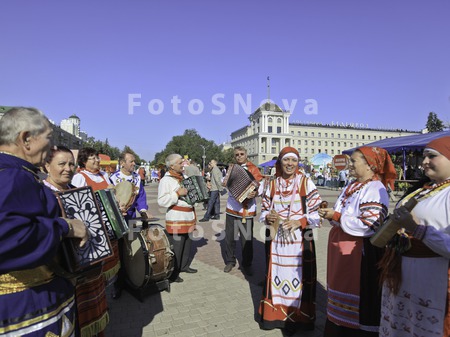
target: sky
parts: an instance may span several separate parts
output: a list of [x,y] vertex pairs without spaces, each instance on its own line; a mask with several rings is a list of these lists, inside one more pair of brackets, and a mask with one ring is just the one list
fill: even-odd
[[282,108],[291,111],[290,122],[336,123],[359,123],[374,128],[397,128],[419,131],[425,127],[428,114],[432,111],[446,124],[450,121],[450,2],[446,0],[277,0],[123,0],[33,1],[0,1],[1,24],[0,33],[0,105],[37,107],[57,123],[73,114],[81,118],[81,129],[98,140],[108,140],[109,144],[121,149],[128,144],[142,159],[151,160],[175,136],[183,134],[186,129],[195,129],[199,135],[218,144],[231,141],[231,133],[249,124],[248,116],[269,98]]

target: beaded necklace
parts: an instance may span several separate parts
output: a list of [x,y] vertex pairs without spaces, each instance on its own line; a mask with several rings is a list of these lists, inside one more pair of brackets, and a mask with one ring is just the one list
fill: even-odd
[[[276,184],[278,189],[279,195],[279,201],[282,208],[280,212],[287,211],[287,215],[286,219],[289,220],[291,208],[294,202],[295,196],[296,194],[300,176],[297,175],[290,179],[284,179],[281,177],[278,178]],[[287,205],[283,202],[283,198],[287,197],[291,196],[290,200],[289,200]],[[292,191],[287,190],[293,185]],[[284,186],[284,192],[282,189]]]
[[362,182],[355,181],[348,185],[344,192],[344,196],[341,200],[342,207],[345,207],[348,202],[348,199],[354,194],[360,190],[368,183],[374,179],[372,178],[371,178],[367,180],[361,183]]

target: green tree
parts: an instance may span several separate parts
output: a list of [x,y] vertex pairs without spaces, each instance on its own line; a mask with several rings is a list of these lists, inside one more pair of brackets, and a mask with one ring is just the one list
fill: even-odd
[[444,125],[442,121],[437,117],[436,113],[432,112],[430,112],[427,119],[426,128],[427,128],[429,132],[433,132],[442,131],[444,130]]
[[[201,165],[203,164],[203,159],[205,160],[205,166],[211,159],[215,159],[220,162],[223,162],[225,158],[221,148],[212,141],[206,139],[200,136],[195,129],[186,129],[183,135],[174,136],[166,145],[165,149],[155,154],[155,158],[151,164],[156,165],[164,164],[165,158],[170,154],[177,153],[183,156],[187,156]],[[204,154],[205,158],[202,158]]]

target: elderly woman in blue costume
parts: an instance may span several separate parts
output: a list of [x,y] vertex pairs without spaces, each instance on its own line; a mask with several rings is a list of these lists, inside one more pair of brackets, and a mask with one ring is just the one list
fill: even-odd
[[51,147],[52,127],[49,121],[39,110],[32,108],[13,108],[5,113],[0,122],[0,183],[2,190],[0,199],[0,336],[72,336],[76,335],[76,323],[73,285],[67,280],[54,275],[47,265],[53,260],[64,237],[81,239],[80,245],[84,245],[88,238],[88,232],[83,222],[79,220],[60,218],[57,200],[52,191],[40,183],[37,175],[38,167],[43,165]]

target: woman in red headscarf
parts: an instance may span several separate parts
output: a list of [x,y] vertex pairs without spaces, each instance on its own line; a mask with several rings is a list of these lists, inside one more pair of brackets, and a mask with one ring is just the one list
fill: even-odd
[[[381,261],[383,283],[380,332],[380,336],[450,336],[449,290],[450,236],[450,136],[445,136],[432,141],[426,145],[423,155],[423,165],[425,175],[431,180],[422,187],[408,194],[398,203],[393,215],[398,223],[404,228],[388,243],[385,255]],[[418,203],[410,213],[400,206],[412,198],[416,199]]]
[[382,255],[382,249],[372,246],[369,240],[386,217],[389,203],[389,199],[386,187],[390,186],[393,190],[393,184],[396,178],[395,168],[388,153],[383,149],[376,147],[360,147],[352,154],[350,162],[349,173],[354,179],[342,192],[338,198],[333,209],[329,208],[320,209],[319,213],[322,218],[328,219],[333,227],[329,232],[327,267],[327,288],[328,293],[327,318],[324,333],[325,337],[378,336],[380,316],[380,303],[379,276],[377,264]]
[[315,316],[316,271],[315,248],[312,232],[312,228],[320,226],[318,211],[321,200],[316,187],[310,178],[299,172],[299,153],[295,148],[285,147],[279,154],[276,164],[275,180],[271,180],[265,189],[262,198],[261,220],[267,224],[266,239],[267,272],[263,298],[260,303],[259,311],[262,328],[267,329],[279,328],[285,329],[288,334],[300,329],[312,330],[314,328]]

